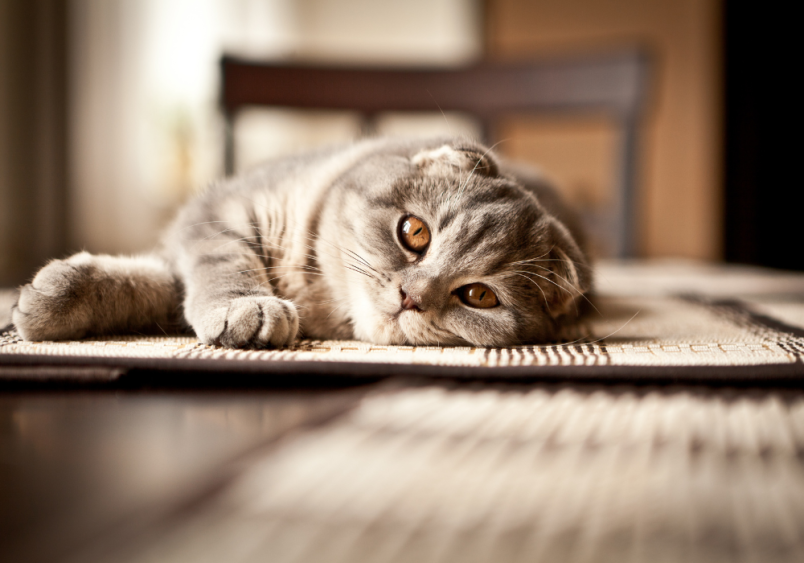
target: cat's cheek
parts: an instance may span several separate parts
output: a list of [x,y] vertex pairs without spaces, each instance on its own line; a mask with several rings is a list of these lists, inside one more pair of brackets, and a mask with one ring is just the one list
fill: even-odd
[[354,319],[354,334],[356,339],[383,345],[406,344],[406,338],[404,333],[393,319],[371,312],[369,312],[361,317]]
[[454,314],[445,319],[445,327],[461,338],[475,346],[505,346],[518,341],[514,332],[516,321],[512,313],[498,308],[491,310],[456,310]]
[[397,344],[404,342],[404,335],[395,321],[386,314],[380,311],[372,299],[369,288],[360,288],[360,291],[350,291],[349,308],[356,339],[383,344]]
[[434,344],[435,342],[431,341],[427,338],[426,331],[422,325],[424,321],[421,317],[423,313],[412,311],[404,311],[397,317],[397,324],[403,336],[405,343],[425,345]]

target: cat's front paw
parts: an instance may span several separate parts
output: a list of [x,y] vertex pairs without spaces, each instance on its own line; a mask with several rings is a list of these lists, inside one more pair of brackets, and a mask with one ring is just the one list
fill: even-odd
[[226,307],[216,307],[203,313],[193,327],[200,340],[205,343],[234,348],[262,348],[270,346],[282,346],[291,344],[296,338],[299,327],[298,313],[292,302],[271,296],[246,296],[231,300]]
[[84,336],[91,324],[91,306],[86,293],[89,289],[86,279],[87,273],[81,265],[72,264],[67,260],[54,260],[39,271],[32,282],[21,288],[19,298],[12,310],[12,322],[24,339],[36,341],[51,340],[77,339]]

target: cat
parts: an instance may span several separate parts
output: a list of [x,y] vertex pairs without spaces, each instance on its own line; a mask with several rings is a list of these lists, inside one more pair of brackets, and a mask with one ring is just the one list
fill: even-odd
[[563,323],[573,319],[593,280],[582,232],[556,192],[540,176],[502,162],[485,146],[464,138],[402,139],[378,138],[270,161],[246,174],[219,181],[186,204],[154,253],[130,257],[82,253],[48,263],[22,289],[12,312],[13,323],[25,340],[64,340],[186,323],[203,343],[234,348],[290,346],[298,336],[315,339],[357,339],[380,344],[501,346],[554,341]]

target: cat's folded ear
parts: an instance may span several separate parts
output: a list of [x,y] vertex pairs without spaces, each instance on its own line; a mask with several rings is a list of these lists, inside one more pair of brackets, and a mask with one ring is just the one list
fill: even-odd
[[412,162],[425,174],[446,174],[456,172],[469,172],[491,177],[498,175],[498,167],[488,150],[470,146],[452,146],[446,144],[438,148],[422,150],[412,158]]
[[591,269],[581,250],[563,225],[553,225],[555,244],[547,256],[549,267],[551,271],[549,290],[550,314],[554,319],[564,315],[578,316],[580,309],[577,302],[584,299],[584,294],[591,289],[592,282]]

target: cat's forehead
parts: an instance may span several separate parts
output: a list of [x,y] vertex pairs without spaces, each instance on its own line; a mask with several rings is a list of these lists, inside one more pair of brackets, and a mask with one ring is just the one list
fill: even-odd
[[498,271],[511,261],[533,258],[545,251],[545,246],[549,244],[546,220],[543,211],[534,198],[513,183],[502,180],[470,179],[465,186],[459,185],[457,190],[451,186],[449,178],[430,180],[410,192],[413,196],[403,210],[418,216],[427,223],[433,238],[433,251],[440,260],[449,260],[459,269],[468,265],[489,275]]
[[504,178],[467,177],[456,174],[451,176],[415,178],[402,185],[402,205],[411,213],[420,212],[434,231],[448,232],[456,230],[465,234],[483,232],[520,240],[539,225],[544,214],[536,199],[512,181]]
[[434,175],[412,174],[398,177],[390,188],[401,202],[416,203],[434,210],[442,208],[448,202],[451,210],[472,210],[488,204],[501,204],[508,203],[515,204],[523,210],[532,205],[534,200],[510,178],[502,177],[489,177],[455,170],[455,173]]

